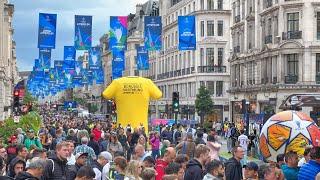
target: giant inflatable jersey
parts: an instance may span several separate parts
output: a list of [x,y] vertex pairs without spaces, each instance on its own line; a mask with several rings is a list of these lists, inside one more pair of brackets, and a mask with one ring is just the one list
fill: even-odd
[[112,83],[105,89],[103,93],[103,97],[107,99],[114,99],[116,103],[117,111],[117,123],[122,125],[123,127],[129,124],[134,128],[139,127],[141,123],[145,128],[146,132],[148,132],[148,114],[149,98],[158,99],[162,97],[162,93],[154,83],[149,79],[133,76],[123,77],[112,81]]

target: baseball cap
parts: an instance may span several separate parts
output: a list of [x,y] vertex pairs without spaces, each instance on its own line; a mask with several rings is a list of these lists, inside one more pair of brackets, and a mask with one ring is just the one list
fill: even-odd
[[100,153],[100,156],[102,156],[109,161],[112,161],[112,157],[111,153],[108,152],[108,151],[104,151]]
[[80,152],[76,154],[75,157],[76,160],[80,157],[84,155],[87,156],[88,156],[88,153],[82,152]]
[[249,162],[248,164],[247,162],[246,168],[251,170],[258,171],[259,170],[259,166],[254,162]]

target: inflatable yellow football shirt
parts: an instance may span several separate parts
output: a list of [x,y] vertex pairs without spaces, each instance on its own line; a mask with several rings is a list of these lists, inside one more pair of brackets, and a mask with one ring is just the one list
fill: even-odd
[[148,114],[149,98],[158,99],[162,97],[162,93],[154,83],[149,79],[133,76],[123,77],[112,81],[112,83],[105,89],[103,93],[103,97],[107,99],[114,99],[116,103],[117,111],[117,123],[122,125],[124,127],[130,124],[132,128],[140,127],[140,123],[145,127],[145,131],[148,132]]

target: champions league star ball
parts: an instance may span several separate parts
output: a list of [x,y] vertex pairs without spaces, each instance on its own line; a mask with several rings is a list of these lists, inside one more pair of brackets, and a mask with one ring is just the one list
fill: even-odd
[[303,155],[305,147],[308,145],[319,146],[320,144],[320,131],[317,126],[314,122],[309,116],[302,112],[294,111],[284,111],[271,116],[263,126],[261,131],[259,143],[260,151],[263,156],[266,160],[276,162],[276,158],[278,154],[283,154],[287,152],[292,151],[296,152],[299,156]]

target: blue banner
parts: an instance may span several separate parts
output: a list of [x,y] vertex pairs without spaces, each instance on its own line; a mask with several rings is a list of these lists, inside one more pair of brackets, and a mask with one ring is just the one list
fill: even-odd
[[74,86],[73,81],[74,72],[75,68],[75,61],[65,60],[63,66],[64,78],[64,82],[67,87],[68,88],[72,88]]
[[63,65],[63,61],[55,60],[54,63],[54,68],[61,68],[62,70]]
[[127,35],[128,29],[127,16],[111,16],[110,19],[110,32],[109,43],[110,50],[115,51],[122,51],[127,49]]
[[41,66],[40,65],[40,60],[39,59],[35,59],[34,64],[33,71],[39,71]]
[[70,60],[74,61],[76,56],[76,49],[72,46],[64,46],[64,60]]
[[40,48],[39,51],[39,55],[40,69],[44,70],[45,71],[49,71],[49,70],[51,66],[51,49],[44,48]]
[[104,84],[104,71],[102,67],[100,67],[100,69],[94,71],[94,79],[96,80],[96,84]]
[[75,70],[74,79],[82,79],[82,78],[83,74],[82,76],[83,70],[83,61],[76,61],[75,64]]
[[102,66],[101,52],[101,48],[99,47],[92,47],[89,51],[89,68],[92,70],[96,70],[101,68]]
[[195,22],[195,16],[180,16],[178,17],[179,35],[179,50],[196,50],[196,41]]
[[75,31],[74,46],[76,50],[88,50],[91,48],[92,44],[92,16],[85,16],[75,15]]
[[49,83],[55,83],[56,82],[55,75],[55,69],[54,68],[50,68],[49,73]]
[[55,47],[56,31],[56,27],[57,15],[55,14],[39,13],[39,21],[38,40],[38,48],[47,48],[54,49]]
[[64,103],[64,107],[67,111],[69,108],[77,108],[77,102],[75,101],[65,101]]
[[73,84],[77,87],[84,85],[82,84],[83,72],[83,61],[76,61],[75,64],[75,69],[73,79]]
[[122,72],[125,68],[125,56],[124,51],[114,51],[113,53],[112,70],[112,79],[116,79],[120,77],[122,77]]
[[141,46],[137,48],[137,60],[136,58],[137,68],[139,70],[148,70],[149,68],[149,57],[148,52],[145,48],[144,46]]
[[162,42],[161,36],[162,30],[161,16],[145,16],[144,23],[145,21],[144,32],[144,37],[145,47],[148,51],[161,50]]

